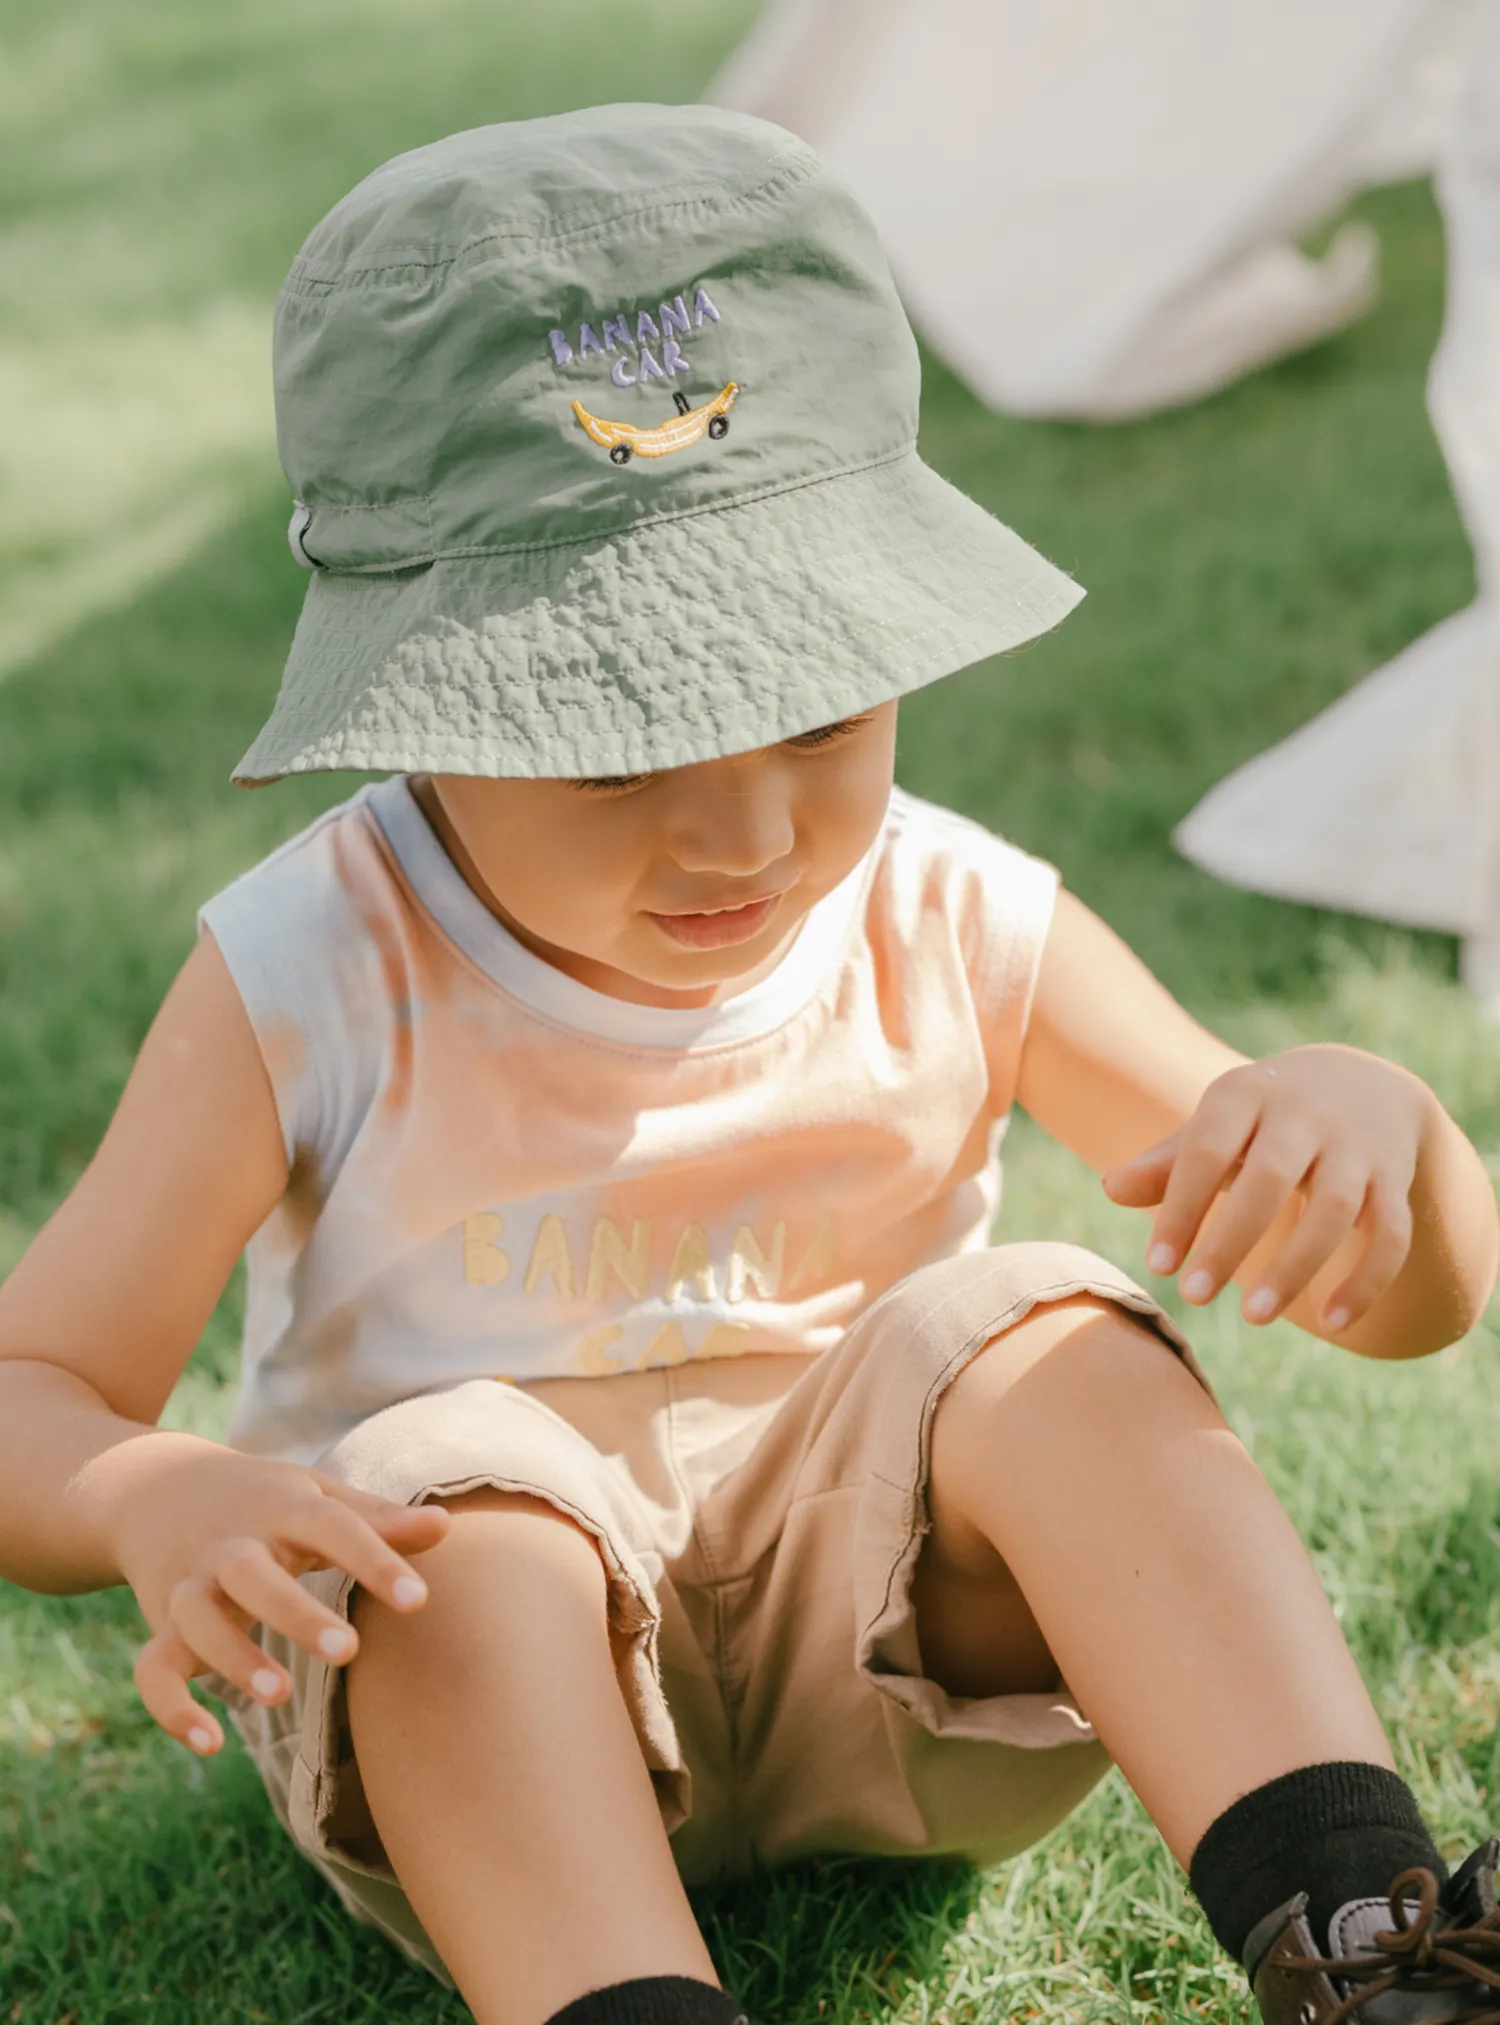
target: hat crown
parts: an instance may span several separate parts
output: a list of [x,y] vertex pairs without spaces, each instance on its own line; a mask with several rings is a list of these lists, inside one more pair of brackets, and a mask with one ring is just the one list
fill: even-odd
[[508,552],[597,539],[903,455],[915,443],[919,381],[916,347],[869,218],[809,147],[778,127],[718,107],[622,105],[463,132],[385,163],[340,201],[308,237],[279,295],[275,324],[276,423],[283,466],[304,512],[299,533],[306,558],[333,571],[389,571],[446,556]]

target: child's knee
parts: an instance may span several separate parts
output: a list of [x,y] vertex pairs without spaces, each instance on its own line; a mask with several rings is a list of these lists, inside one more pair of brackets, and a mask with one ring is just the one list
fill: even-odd
[[1182,1404],[1218,1418],[1214,1405],[1171,1346],[1149,1322],[1104,1296],[1085,1293],[1040,1305],[990,1339],[947,1386],[936,1407],[932,1451],[933,1486],[941,1498],[944,1476],[970,1462],[979,1450],[997,1461],[1013,1423],[1032,1427],[1039,1408],[1050,1426],[1059,1430],[1070,1423],[1105,1422],[1121,1436],[1146,1419]]
[[405,1618],[357,1586],[350,1599],[350,1618],[364,1637],[365,1625],[377,1617],[389,1628],[408,1627],[428,1648],[451,1631],[471,1642],[476,1622],[512,1618],[530,1626],[540,1613],[542,1621],[584,1612],[596,1615],[602,1628],[606,1617],[607,1573],[599,1542],[583,1525],[544,1497],[487,1486],[424,1501],[443,1504],[454,1520],[443,1540],[422,1555],[420,1566],[430,1594],[422,1609]]
[[946,1386],[937,1402],[932,1430],[927,1493],[935,1546],[942,1558],[974,1575],[996,1559],[992,1546],[966,1512],[968,1486],[977,1468],[983,1470],[995,1453],[1007,1405],[1022,1379],[1088,1329],[1109,1326],[1118,1309],[1101,1297],[1082,1295],[1039,1306],[989,1339]]
[[1108,1381],[1136,1373],[1143,1364],[1182,1367],[1173,1350],[1150,1324],[1107,1297],[1085,1292],[1041,1304],[990,1338],[948,1388],[939,1407],[962,1412],[982,1402],[986,1407],[999,1406],[1010,1392],[1039,1367],[1047,1363],[1060,1380],[1063,1367],[1075,1376],[1080,1388],[1102,1373]]
[[1038,1306],[990,1339],[947,1386],[936,1407],[929,1459],[928,1501],[935,1542],[945,1563],[975,1580],[984,1574],[1004,1585],[987,1517],[993,1519],[997,1496],[1005,1507],[1068,1495],[1068,1481],[1105,1447],[1154,1454],[1155,1442],[1141,1438],[1164,1423],[1197,1429],[1207,1422],[1223,1426],[1216,1406],[1164,1337],[1145,1320],[1104,1296],[1085,1293]]

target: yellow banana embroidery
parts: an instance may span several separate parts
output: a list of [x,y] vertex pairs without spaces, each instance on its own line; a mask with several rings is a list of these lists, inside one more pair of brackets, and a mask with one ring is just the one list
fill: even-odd
[[628,423],[601,419],[589,413],[577,399],[572,404],[577,419],[593,441],[608,449],[613,462],[624,466],[634,453],[648,458],[669,455],[698,441],[706,433],[711,439],[720,440],[729,432],[728,411],[740,391],[738,383],[730,381],[716,396],[697,408],[690,407],[685,396],[676,391],[673,397],[679,411],[674,419],[646,430]]

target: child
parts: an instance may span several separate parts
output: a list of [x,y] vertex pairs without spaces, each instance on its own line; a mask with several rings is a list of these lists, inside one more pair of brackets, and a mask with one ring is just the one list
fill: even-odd
[[[1500,1228],[1479,1157],[1423,1083],[1360,1050],[1308,1046],[1250,1063],[1194,1023],[1041,861],[891,786],[898,697],[1053,626],[1079,590],[916,457],[917,353],[867,221],[806,147],[774,127],[709,109],[628,105],[466,133],[387,163],[332,211],[298,257],[277,308],[277,416],[309,592],[274,715],[235,774],[246,784],[315,769],[384,773],[211,901],[94,1162],[0,1293],[0,1574],[54,1593],[129,1582],[151,1629],[135,1678],[155,1720],[199,1752],[223,1741],[190,1678],[227,1704],[285,1826],[350,1907],[459,1990],[482,2025],[712,2025],[735,2018],[690,1913],[682,1881],[821,1850],[1008,1856],[1047,1832],[1116,1761],[1141,1796],[1273,2025],[1495,2016],[1494,1842],[1447,1876],[1292,1527],[1218,1413],[1186,1340],[1153,1299],[1108,1262],[1062,1241],[991,1245],[999,1143],[1014,1100],[1100,1171],[1114,1200],[1156,1210],[1148,1264],[1202,1304],[1233,1278],[1255,1323],[1279,1314],[1364,1356],[1420,1357],[1468,1330],[1494,1283]],[[234,1262],[249,1245],[245,1366],[226,1446],[154,1425]]]

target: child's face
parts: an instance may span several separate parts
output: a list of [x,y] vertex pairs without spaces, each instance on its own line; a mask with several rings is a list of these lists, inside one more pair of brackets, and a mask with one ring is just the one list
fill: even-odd
[[746,988],[773,967],[811,907],[849,874],[880,830],[892,782],[897,708],[894,700],[834,726],[742,755],[606,782],[435,776],[412,785],[466,879],[524,944],[563,971],[602,992],[641,1004],[702,1006]]

